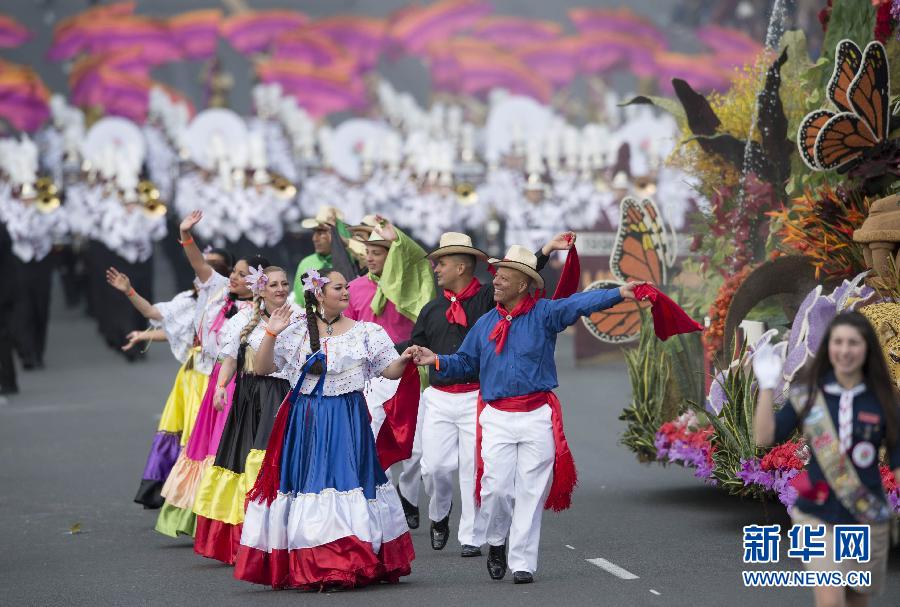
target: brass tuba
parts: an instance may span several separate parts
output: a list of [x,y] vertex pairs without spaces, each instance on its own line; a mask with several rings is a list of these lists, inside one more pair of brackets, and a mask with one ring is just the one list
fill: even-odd
[[474,185],[474,184],[468,181],[459,181],[455,183],[454,188],[459,204],[463,206],[471,206],[477,204],[478,200],[478,194]]
[[289,180],[281,174],[269,171],[270,180],[269,184],[275,191],[278,197],[287,200],[293,199],[297,193],[297,187]]
[[138,183],[137,189],[138,197],[143,211],[148,215],[152,217],[160,217],[166,215],[167,211],[167,206],[160,200],[160,192],[152,182],[148,180],[143,180]]
[[42,213],[49,213],[60,207],[61,203],[58,193],[58,189],[56,185],[50,177],[40,177],[35,182],[34,186],[37,194],[34,203],[36,210]]

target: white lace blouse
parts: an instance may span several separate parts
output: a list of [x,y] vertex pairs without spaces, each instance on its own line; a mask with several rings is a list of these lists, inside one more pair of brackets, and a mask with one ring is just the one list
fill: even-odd
[[[245,308],[228,320],[220,335],[220,341],[222,345],[219,352],[219,359],[228,358],[237,359],[241,338],[241,333],[249,322],[253,312],[252,308]],[[267,320],[263,315],[256,326],[247,337],[248,350],[252,349],[255,354],[260,348],[267,326]],[[291,323],[301,321],[305,327],[305,316],[301,307],[292,304],[292,310]],[[287,366],[269,375],[269,377],[288,379],[287,373],[288,367]],[[276,349],[279,341],[283,340],[287,331],[281,333],[276,340]]]
[[[378,376],[395,360],[399,357],[389,336],[381,326],[373,323],[358,321],[350,330],[337,336],[321,338],[321,346],[326,355],[326,374],[324,384],[324,395],[333,396],[363,390],[367,381]],[[281,369],[293,387],[300,378],[301,369],[311,351],[305,316],[301,321],[291,325],[283,331],[276,342],[274,361],[277,368]],[[320,377],[308,373],[300,390],[305,394],[310,394]]]
[[174,356],[179,362],[184,363],[189,355],[194,342],[194,328],[193,321],[195,309],[198,303],[191,289],[180,293],[169,301],[153,303],[154,307],[158,310],[162,318],[151,322],[152,327],[162,329],[165,333],[167,341]]
[[[201,283],[198,278],[194,280],[198,291],[197,305],[194,311],[193,320],[193,327],[202,350],[194,357],[194,368],[205,374],[210,374],[218,357],[219,351],[223,343],[222,338],[225,322],[215,331],[214,326],[219,314],[227,299],[229,279],[213,271],[206,282]],[[240,300],[233,303],[241,310],[250,306],[253,302]]]

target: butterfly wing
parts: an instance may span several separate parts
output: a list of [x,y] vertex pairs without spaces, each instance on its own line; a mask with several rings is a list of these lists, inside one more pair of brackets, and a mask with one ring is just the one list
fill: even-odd
[[846,112],[835,115],[827,121],[818,134],[814,148],[816,163],[824,170],[836,169],[860,158],[865,151],[876,146],[879,142],[865,121],[855,114]]
[[[641,322],[640,308],[650,304],[643,302],[637,302],[633,300],[626,300],[608,309],[593,313],[586,317],[582,317],[582,321],[589,332],[602,342],[614,344],[619,344],[633,341],[639,337]],[[601,280],[593,283],[586,287],[584,291],[603,289],[617,288],[621,286],[622,282]]]
[[843,112],[854,112],[848,91],[861,66],[863,54],[859,47],[852,40],[844,39],[839,42],[836,48],[834,72],[827,86],[827,97]]
[[889,71],[885,48],[879,41],[872,41],[866,47],[864,52],[861,66],[848,90],[848,96],[854,112],[864,120],[875,136],[878,142],[884,141],[887,137],[890,117],[889,108],[890,97],[889,84]]
[[817,137],[823,126],[836,114],[827,110],[817,110],[810,113],[805,117],[798,130],[797,141],[799,150],[802,158],[807,166],[814,170],[822,170],[822,167],[817,164],[815,153],[815,145]]
[[620,221],[610,262],[611,271],[622,283],[634,280],[651,282],[656,285],[663,285],[666,280],[666,251],[658,236],[662,231],[657,208],[652,203],[647,207],[641,207],[634,198],[627,197],[622,200],[620,208]]
[[677,253],[674,232],[669,230],[655,202],[652,199],[646,198],[641,201],[641,206],[654,243],[657,247],[664,268],[668,268],[674,265],[676,253]]

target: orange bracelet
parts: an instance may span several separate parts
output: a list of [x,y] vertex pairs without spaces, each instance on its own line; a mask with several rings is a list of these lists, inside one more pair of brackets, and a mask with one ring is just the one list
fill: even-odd
[[180,240],[178,241],[183,247],[193,243],[194,239],[191,237],[184,241]]
[[435,356],[435,369],[436,371],[440,371],[440,361],[439,356]]
[[130,288],[128,292],[126,294],[127,297],[133,297],[136,293],[135,289],[134,288]]
[[277,334],[272,332],[267,328],[265,328],[265,333],[270,336],[277,339]]

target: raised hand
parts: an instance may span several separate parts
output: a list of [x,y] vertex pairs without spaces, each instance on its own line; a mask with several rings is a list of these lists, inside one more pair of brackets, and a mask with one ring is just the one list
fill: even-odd
[[395,241],[398,237],[396,230],[390,221],[380,215],[376,217],[377,226],[373,230],[387,241]]
[[268,331],[277,335],[279,334],[291,324],[291,317],[292,311],[289,303],[286,303],[272,312],[267,324]]
[[109,267],[106,272],[106,278],[109,285],[123,293],[128,293],[131,288],[130,279],[123,273],[119,272],[115,267]]
[[619,290],[622,297],[627,300],[632,300],[636,299],[634,292],[634,288],[640,285],[647,284],[646,281],[631,281],[621,286]]
[[557,250],[570,250],[574,245],[577,237],[574,231],[566,231],[555,235],[542,249],[545,255]]
[[198,210],[195,210],[185,217],[180,224],[179,228],[181,232],[188,232],[202,219],[203,215],[202,211]]
[[126,352],[132,349],[136,345],[145,341],[146,341],[146,335],[144,331],[132,331],[126,335],[126,344],[121,347],[121,350]]
[[777,386],[782,374],[783,363],[780,357],[771,344],[765,344],[758,349],[753,355],[752,360],[752,365],[760,390],[774,389]]

